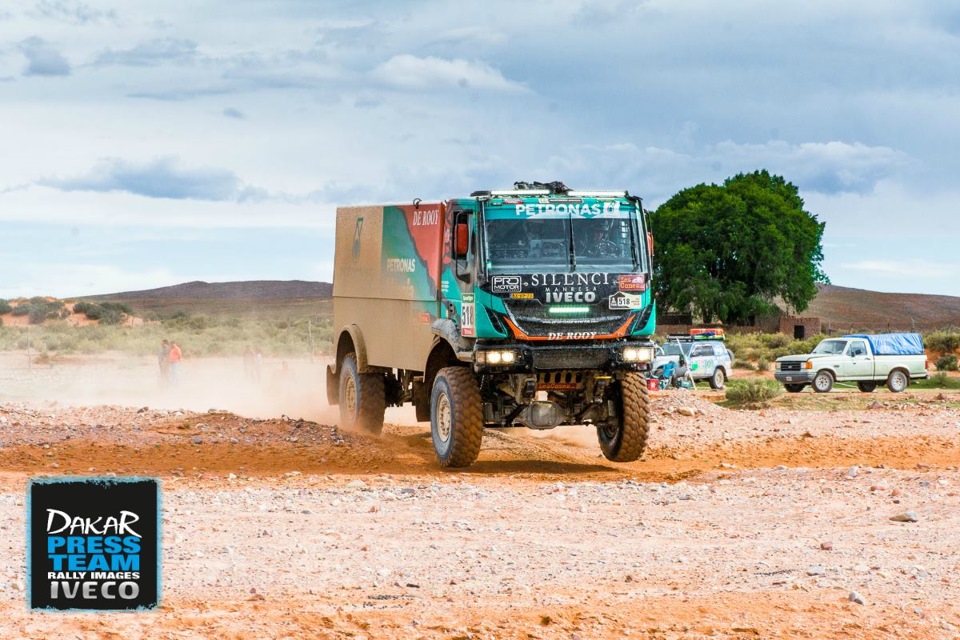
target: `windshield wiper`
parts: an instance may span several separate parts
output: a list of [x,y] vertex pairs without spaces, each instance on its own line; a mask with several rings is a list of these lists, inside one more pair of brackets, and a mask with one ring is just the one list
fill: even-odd
[[570,256],[571,272],[576,271],[576,252],[574,244],[574,236],[572,226],[572,214],[568,213],[568,231],[570,251],[569,250]]

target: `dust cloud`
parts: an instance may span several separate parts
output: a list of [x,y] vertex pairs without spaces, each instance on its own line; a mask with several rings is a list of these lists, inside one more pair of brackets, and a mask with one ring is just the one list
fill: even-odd
[[23,352],[0,353],[0,402],[53,403],[72,406],[113,405],[196,411],[222,410],[246,417],[262,419],[286,417],[330,424],[337,423],[338,410],[327,405],[325,390],[325,360],[264,358],[258,373],[246,370],[242,357],[193,359],[185,357],[180,368],[178,380],[163,384],[155,357],[135,357],[118,354],[100,354],[93,356],[61,356],[50,362],[38,362]]

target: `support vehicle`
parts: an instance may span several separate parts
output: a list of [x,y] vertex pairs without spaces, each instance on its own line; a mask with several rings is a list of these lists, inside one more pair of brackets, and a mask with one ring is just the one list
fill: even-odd
[[732,376],[734,356],[724,343],[725,335],[723,329],[691,329],[690,334],[671,334],[659,349],[651,367],[654,373],[668,362],[675,362],[674,379],[669,386],[678,386],[678,381],[684,377],[694,381],[707,380],[713,390],[720,390],[724,388],[727,380]]
[[817,392],[823,393],[830,392],[836,382],[855,382],[861,392],[873,392],[879,384],[885,384],[891,392],[900,392],[906,389],[911,380],[929,378],[926,357],[921,335],[917,333],[888,333],[871,335],[861,334],[825,339],[809,354],[785,356],[777,359],[775,366],[775,378],[783,384],[788,392],[797,393],[809,385]]
[[433,443],[441,466],[464,467],[476,461],[485,428],[523,425],[538,430],[573,424],[595,427],[603,455],[614,461],[635,461],[645,449],[648,430],[648,398],[644,375],[654,355],[655,306],[650,289],[652,244],[640,198],[623,191],[577,191],[558,183],[516,183],[513,190],[475,192],[468,196],[433,203],[338,207],[333,291],[335,360],[327,369],[327,394],[330,404],[339,404],[341,424],[380,433],[386,407],[413,404],[418,421],[430,421]]

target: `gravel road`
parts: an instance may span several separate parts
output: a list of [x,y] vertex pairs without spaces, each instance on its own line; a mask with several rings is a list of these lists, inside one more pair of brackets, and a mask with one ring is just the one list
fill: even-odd
[[[225,409],[202,411],[138,404],[69,404],[0,392],[0,632],[2,638],[813,638],[958,638],[960,610],[960,395],[932,392],[836,394],[812,409],[813,394],[794,395],[775,408],[745,411],[720,408],[710,392],[664,392],[656,397],[649,450],[641,461],[617,465],[600,458],[595,436],[583,428],[541,433],[518,430],[488,432],[478,463],[463,471],[441,471],[435,463],[427,427],[396,420],[379,440],[344,432],[329,421]],[[25,604],[25,497],[28,477],[113,474],[158,476],[163,486],[163,595],[159,610],[133,614],[61,614],[28,611]]]

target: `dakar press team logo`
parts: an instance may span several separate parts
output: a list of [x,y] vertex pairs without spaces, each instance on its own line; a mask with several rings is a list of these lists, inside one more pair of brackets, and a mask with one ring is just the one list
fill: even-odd
[[28,489],[28,561],[30,608],[37,609],[131,610],[155,608],[159,603],[159,485],[155,479],[112,478],[48,478],[31,480]]

